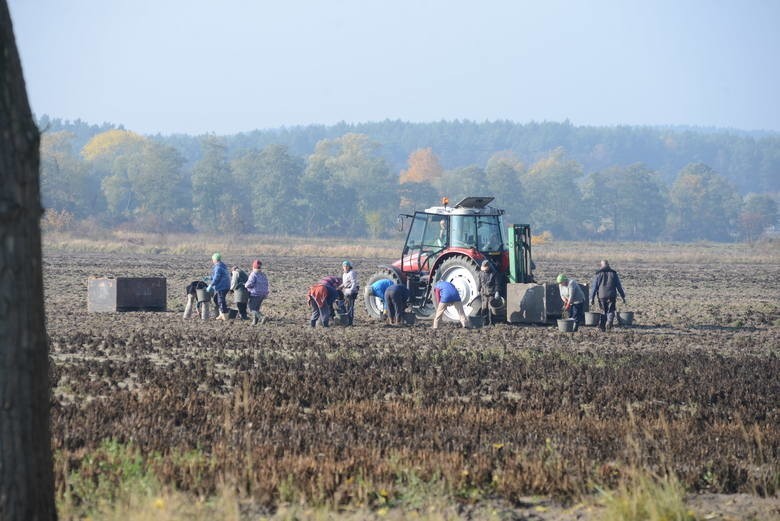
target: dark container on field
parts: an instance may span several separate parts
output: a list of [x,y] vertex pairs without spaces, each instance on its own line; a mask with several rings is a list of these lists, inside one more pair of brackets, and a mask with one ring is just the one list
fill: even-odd
[[119,277],[115,278],[88,278],[88,312],[157,311],[167,311],[167,285],[165,277],[147,277],[143,278],[129,277]]

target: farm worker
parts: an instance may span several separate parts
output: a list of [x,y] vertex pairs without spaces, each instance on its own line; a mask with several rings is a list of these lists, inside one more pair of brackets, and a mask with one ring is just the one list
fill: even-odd
[[590,301],[592,306],[597,295],[600,306],[604,313],[600,316],[599,328],[605,332],[607,328],[612,328],[616,310],[616,298],[619,293],[624,304],[626,302],[625,293],[623,289],[617,272],[610,268],[609,262],[606,259],[601,261],[601,268],[597,271],[592,283],[590,290]]
[[232,268],[231,274],[230,291],[232,291],[236,302],[236,306],[241,320],[248,320],[247,311],[247,302],[239,302],[240,298],[240,294],[245,292],[245,284],[248,279],[247,273],[239,268],[237,265]]
[[377,280],[371,284],[366,293],[372,295],[380,299],[384,308],[383,314],[387,314],[387,306],[385,300],[385,293],[388,288],[394,284],[392,280],[385,278]]
[[332,286],[335,288],[337,288],[342,284],[343,280],[341,277],[333,276],[326,276],[319,280],[318,284],[323,284]]
[[252,265],[252,272],[249,276],[245,286],[249,293],[248,307],[252,317],[252,324],[265,323],[265,318],[261,313],[261,309],[262,303],[269,293],[269,284],[266,276],[261,270],[262,264],[260,260],[256,258]]
[[574,279],[570,279],[564,274],[559,274],[556,280],[559,286],[560,295],[564,305],[564,310],[568,311],[570,318],[574,319],[574,331],[578,329],[580,324],[584,323],[584,312],[585,296],[583,291],[579,284]]
[[212,256],[212,262],[213,266],[211,278],[211,282],[207,289],[210,291],[215,291],[219,313],[217,320],[228,320],[228,310],[226,297],[230,287],[230,277],[227,266],[222,262],[222,258],[220,252],[215,252]]
[[393,284],[386,289],[384,293],[385,305],[387,312],[389,324],[401,324],[405,310],[409,295],[409,291],[404,285],[398,284]]
[[498,280],[499,276],[493,268],[489,260],[483,260],[481,264],[479,276],[479,282],[481,302],[481,315],[483,318],[483,325],[492,325],[493,321],[493,316],[490,310],[490,303],[491,299],[496,299],[500,298]]
[[349,260],[344,260],[342,263],[342,272],[343,270],[342,283],[336,288],[342,291],[345,302],[347,318],[347,325],[353,325],[354,315],[354,304],[359,292],[359,283],[357,274]]
[[338,296],[338,290],[334,287],[330,285],[318,283],[310,287],[308,295],[308,303],[312,310],[310,321],[310,326],[315,327],[318,319],[323,327],[328,327],[331,314],[331,307]]
[[[190,318],[195,310],[199,309],[202,304],[197,302],[197,289],[204,289],[208,286],[204,281],[196,280],[191,282],[186,287],[187,303],[186,301],[183,317],[185,320]],[[207,310],[208,306],[204,304],[204,306]]]
[[447,218],[441,218],[439,221],[439,225],[440,229],[436,241],[437,246],[443,247],[447,246],[448,242]]
[[437,307],[433,323],[433,329],[437,329],[439,320],[447,308],[451,306],[455,308],[459,315],[461,324],[463,328],[468,328],[468,323],[459,294],[456,287],[448,281],[440,280],[434,286],[434,291],[436,299],[439,303]]

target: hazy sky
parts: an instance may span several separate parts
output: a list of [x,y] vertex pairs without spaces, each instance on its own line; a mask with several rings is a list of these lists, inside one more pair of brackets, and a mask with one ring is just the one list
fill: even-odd
[[34,112],[95,123],[112,122],[143,133],[229,133],[288,125],[385,120],[434,121],[443,119],[560,121],[568,118],[576,125],[673,124],[780,130],[780,0],[573,1],[347,0],[9,0],[9,4]]

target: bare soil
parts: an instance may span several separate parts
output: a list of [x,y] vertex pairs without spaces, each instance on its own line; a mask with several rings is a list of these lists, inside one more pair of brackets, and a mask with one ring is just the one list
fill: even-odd
[[[674,472],[691,493],[689,505],[703,519],[780,519],[780,348],[779,263],[728,265],[717,263],[629,263],[617,266],[629,297],[621,309],[635,311],[635,325],[604,333],[592,328],[564,335],[552,327],[504,325],[465,331],[451,325],[435,332],[423,321],[412,327],[388,327],[371,321],[360,307],[354,327],[309,328],[306,289],[324,275],[340,273],[340,258],[263,257],[273,293],[263,306],[269,322],[255,328],[245,321],[182,320],[186,283],[209,274],[210,260],[188,256],[48,253],[43,260],[47,318],[54,383],[52,417],[53,443],[65,463],[56,472],[60,490],[88,452],[108,438],[138,446],[144,454],[160,454],[155,470],[167,484],[198,494],[212,493],[220,483],[233,482],[248,501],[272,512],[284,505],[279,484],[292,487],[297,497],[330,505],[404,505],[410,478],[442,482],[455,499],[453,517],[524,519],[599,519],[596,507],[573,506],[596,485],[614,485],[628,465],[655,473]],[[86,313],[87,278],[91,276],[163,276],[168,281],[168,312]],[[537,269],[537,280],[553,280],[559,271],[584,282],[592,277],[592,264],[548,260]],[[195,472],[176,463],[175,454],[196,448],[211,459]],[[363,282],[384,259],[352,259]],[[250,265],[251,257],[226,258],[229,264]],[[528,496],[545,498],[528,504]]]

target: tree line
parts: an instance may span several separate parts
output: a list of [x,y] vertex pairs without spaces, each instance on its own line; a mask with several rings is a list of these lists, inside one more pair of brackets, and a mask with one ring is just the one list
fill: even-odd
[[[553,129],[565,129],[568,124],[538,125],[537,152],[521,155],[515,149],[530,146],[528,141],[487,152],[497,139],[495,131],[513,129],[500,123],[465,126],[492,130],[485,136],[447,138],[448,145],[472,138],[471,149],[487,147],[475,157],[447,147],[419,146],[406,152],[400,166],[386,144],[365,133],[350,132],[318,139],[302,154],[313,127],[303,127],[295,140],[293,129],[279,129],[274,143],[269,131],[231,136],[143,136],[117,127],[76,124],[41,118],[41,188],[50,226],[63,228],[85,222],[108,228],[121,226],[144,231],[193,231],[209,233],[260,233],[311,236],[381,237],[391,230],[396,214],[432,206],[444,195],[453,202],[467,195],[494,195],[496,206],[506,209],[508,222],[530,223],[537,234],[545,230],[562,239],[623,240],[753,240],[777,220],[776,186],[780,164],[780,144],[776,137],[731,136],[730,146],[752,142],[753,151],[771,175],[744,170],[740,178],[765,190],[743,191],[738,183],[694,154],[674,173],[625,155],[626,163],[583,162],[575,151],[560,144],[541,151],[542,145],[557,141],[546,136]],[[620,143],[630,139],[614,128],[614,140],[590,148],[613,150],[632,149]],[[684,142],[697,133],[686,131],[666,138]],[[718,165],[736,153],[723,144]],[[651,129],[628,127],[627,136],[647,134]],[[485,159],[453,167],[453,154],[464,160]],[[708,143],[726,139],[721,135],[700,134]],[[431,125],[429,143],[444,142]]]

